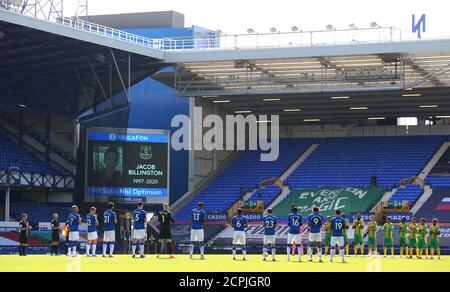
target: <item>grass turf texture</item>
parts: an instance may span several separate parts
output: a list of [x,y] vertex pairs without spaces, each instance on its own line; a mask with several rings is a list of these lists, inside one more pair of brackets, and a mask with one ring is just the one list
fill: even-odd
[[242,256],[238,256],[234,262],[231,255],[207,255],[206,260],[201,261],[196,254],[194,260],[190,260],[188,255],[177,255],[175,259],[168,259],[167,255],[158,259],[153,255],[149,255],[144,259],[137,258],[133,259],[128,255],[117,255],[113,258],[103,258],[98,256],[94,258],[88,258],[83,255],[71,259],[64,256],[54,257],[43,255],[31,255],[24,257],[9,255],[0,256],[0,272],[13,272],[20,271],[43,272],[47,271],[66,272],[106,272],[110,271],[125,272],[143,271],[156,272],[282,272],[301,272],[326,271],[339,272],[352,271],[356,272],[375,271],[385,272],[392,271],[433,271],[446,272],[450,271],[450,256],[442,256],[440,260],[421,259],[407,259],[397,256],[384,258],[380,257],[352,256],[346,257],[347,264],[340,263],[340,257],[335,257],[335,263],[328,263],[329,257],[324,257],[324,263],[317,263],[318,259],[315,255],[313,263],[307,261],[309,257],[303,256],[303,262],[298,262],[298,257],[292,257],[290,262],[286,262],[286,256],[279,254],[276,262],[268,261],[263,263],[261,255],[249,255],[246,262],[241,261]]

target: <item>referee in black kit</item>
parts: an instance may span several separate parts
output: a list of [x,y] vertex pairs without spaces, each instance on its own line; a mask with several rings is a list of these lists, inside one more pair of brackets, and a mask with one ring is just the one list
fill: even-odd
[[157,250],[157,258],[159,258],[159,254],[162,254],[163,249],[162,251],[164,245],[165,245],[170,256],[170,260],[174,258],[172,251],[172,244],[171,225],[174,221],[173,215],[172,214],[169,210],[169,206],[167,203],[163,203],[163,211],[160,212],[158,216],[158,220],[160,224],[159,242],[158,240],[158,242],[159,246]]
[[19,256],[26,256],[26,248],[28,236],[28,232],[33,228],[29,225],[28,219],[28,215],[23,213],[20,217],[19,230]]
[[56,213],[52,215],[51,228],[52,232],[51,251],[51,256],[55,255],[55,256],[59,255],[58,249],[60,240],[60,236],[59,232],[60,228],[59,215]]

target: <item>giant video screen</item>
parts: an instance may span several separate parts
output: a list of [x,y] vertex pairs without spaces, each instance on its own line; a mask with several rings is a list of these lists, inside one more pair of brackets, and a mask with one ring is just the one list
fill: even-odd
[[86,175],[85,202],[109,202],[134,203],[138,201],[153,204],[161,204],[169,201],[169,146],[170,136],[168,131],[164,130],[132,129],[92,128],[86,130]]

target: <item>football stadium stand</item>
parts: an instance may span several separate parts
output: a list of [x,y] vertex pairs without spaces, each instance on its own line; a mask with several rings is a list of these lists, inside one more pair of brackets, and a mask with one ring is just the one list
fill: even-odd
[[260,182],[264,180],[280,176],[314,141],[311,139],[280,139],[280,154],[278,160],[271,162],[260,162],[260,151],[246,151],[235,161],[214,181],[209,185],[192,201],[185,206],[177,213],[176,220],[180,222],[190,221],[191,211],[196,205],[200,201],[204,202],[206,211],[224,211],[242,197],[241,188],[248,189],[255,189]]
[[450,176],[428,176],[426,180],[427,183],[431,185],[432,188],[439,187],[450,187]]
[[293,190],[304,188],[337,187],[370,187],[371,177],[375,175],[378,182],[377,186],[389,189],[397,185],[401,179],[417,175],[437,150],[444,140],[442,136],[407,136],[403,137],[362,137],[340,138],[330,138],[321,140],[319,147],[288,178],[287,182]]
[[269,206],[275,199],[277,197],[280,195],[281,191],[280,187],[277,185],[271,185],[264,188],[261,188],[252,194],[252,196],[247,200],[252,201],[263,201],[265,205],[265,206]]
[[51,215],[55,213],[59,214],[61,220],[66,220],[70,212],[70,208],[71,204],[50,204],[30,202],[19,202],[17,203],[11,203],[11,216],[17,220],[18,220],[21,214],[26,213],[29,215],[29,220],[32,225],[37,224],[40,222],[51,222]]
[[422,189],[421,185],[416,184],[412,184],[404,187],[402,187],[396,190],[393,194],[391,198],[391,200],[398,201],[408,201],[410,206],[413,206],[423,193],[423,189]]
[[45,174],[56,174],[56,171],[52,167],[45,163],[40,160],[31,153],[19,145],[12,142],[5,137],[0,134],[0,169],[7,170],[13,168],[20,170],[22,172],[27,172]]

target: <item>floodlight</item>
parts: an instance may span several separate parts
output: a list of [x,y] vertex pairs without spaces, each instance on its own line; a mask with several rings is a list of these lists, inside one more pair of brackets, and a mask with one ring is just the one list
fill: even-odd
[[300,29],[296,26],[292,26],[291,29],[292,32],[298,32],[299,30]]
[[349,23],[349,28],[352,29],[356,29],[356,24],[355,23],[351,23],[350,25]]
[[326,29],[329,30],[333,30],[334,29],[333,25],[330,24],[326,26]]
[[252,34],[256,33],[255,32],[255,30],[251,28],[248,28],[247,31],[247,33]]
[[277,28],[273,27],[271,27],[270,30],[271,33],[275,33],[278,32]]
[[215,34],[218,38],[219,37],[223,35],[223,32],[220,30],[216,30]]
[[377,28],[380,26],[376,23],[378,22],[371,22],[370,25],[371,28]]

